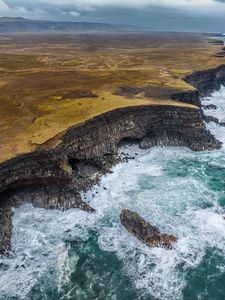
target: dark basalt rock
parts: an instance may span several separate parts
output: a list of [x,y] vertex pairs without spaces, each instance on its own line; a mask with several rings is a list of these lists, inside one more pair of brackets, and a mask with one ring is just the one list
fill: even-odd
[[[210,132],[206,130],[203,112],[199,109],[175,106],[150,106],[129,107],[115,110],[89,120],[83,124],[70,128],[62,139],[62,143],[53,150],[35,152],[20,156],[0,164],[0,206],[3,202],[7,211],[11,211],[11,207],[19,205],[27,201],[38,207],[66,209],[72,207],[93,211],[87,204],[81,202],[80,193],[88,190],[94,185],[98,183],[102,175],[108,172],[120,159],[118,155],[118,148],[125,140],[134,141],[139,144],[142,149],[155,146],[184,146],[196,151],[211,150],[221,148],[221,143],[214,138]],[[1,227],[3,233],[0,237],[1,252],[10,248],[11,221],[9,217]]]
[[7,254],[10,249],[10,242],[12,227],[12,213],[11,206],[6,203],[1,203],[0,210],[0,254]]
[[213,104],[209,104],[211,105],[202,105],[202,108],[206,110],[216,110],[217,108],[217,106]]
[[132,234],[145,244],[150,247],[159,247],[172,248],[173,243],[177,241],[177,239],[175,236],[167,234],[162,234],[158,228],[145,221],[145,220],[136,213],[132,212],[128,210],[123,210],[120,215],[120,219],[122,224],[127,230],[129,232]]
[[225,122],[220,122],[219,119],[216,118],[211,116],[205,116],[204,119],[206,123],[214,122],[215,123],[221,126],[221,127],[225,127]]
[[219,120],[216,118],[212,116],[206,116],[205,114],[204,119],[204,121],[207,123],[213,122],[217,124],[220,124]]
[[187,103],[201,107],[201,103],[199,95],[199,91],[197,89],[195,90],[191,90],[186,92],[180,93],[176,93],[172,95],[171,94],[171,99],[174,100],[179,101],[177,102]]
[[58,209],[63,211],[72,208],[78,208],[87,212],[92,213],[96,211],[85,202],[81,198],[80,194],[66,188],[59,188],[54,186],[51,188],[48,187],[44,189],[41,189],[34,187],[27,188],[26,190],[22,189],[18,189],[18,190],[8,194],[7,203],[11,203],[12,206],[17,207],[25,203],[30,203],[36,207],[48,209]]
[[225,64],[224,64],[220,66],[219,67],[207,70],[195,72],[192,74],[185,77],[184,80],[191,85],[198,89],[200,97],[202,97],[209,96],[213,91],[218,90],[220,89],[221,85],[225,85]]

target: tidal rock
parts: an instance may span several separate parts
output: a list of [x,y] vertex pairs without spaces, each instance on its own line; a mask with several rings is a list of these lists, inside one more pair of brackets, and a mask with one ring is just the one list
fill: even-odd
[[[12,227],[12,213],[11,208],[8,207],[5,203],[1,203],[0,208],[0,256],[9,252],[10,248],[10,242]],[[0,266],[0,270],[2,270],[4,267],[1,262]]]
[[209,104],[211,105],[203,105],[202,108],[206,110],[216,110],[217,108],[217,106],[213,104]]
[[220,122],[219,119],[216,118],[211,116],[204,116],[204,119],[206,123],[214,122],[215,123],[221,126],[221,127],[225,127],[225,122]]
[[136,213],[132,212],[128,210],[122,210],[120,217],[121,222],[123,225],[127,230],[129,232],[135,236],[141,241],[150,247],[159,247],[172,248],[173,243],[177,241],[177,239],[175,236],[167,234],[162,234],[158,228],[145,221],[145,220]]
[[215,122],[213,123],[219,124],[220,122],[218,121],[220,120],[212,116],[206,116],[205,114],[204,119],[204,120],[206,123]]

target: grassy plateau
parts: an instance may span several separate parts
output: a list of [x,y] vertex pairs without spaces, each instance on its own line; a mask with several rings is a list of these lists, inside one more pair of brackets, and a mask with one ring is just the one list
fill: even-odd
[[15,156],[42,148],[54,147],[60,143],[60,137],[70,127],[83,122],[90,118],[111,110],[122,107],[141,105],[165,105],[188,106],[196,110],[196,107],[186,104],[179,103],[170,99],[170,94],[194,89],[181,79],[196,70],[207,69],[223,63],[225,58],[215,57],[215,53],[221,50],[221,46],[210,44],[207,39],[199,35],[177,34],[148,34],[123,33],[119,34],[79,34],[25,35],[11,35],[0,36],[0,163]]

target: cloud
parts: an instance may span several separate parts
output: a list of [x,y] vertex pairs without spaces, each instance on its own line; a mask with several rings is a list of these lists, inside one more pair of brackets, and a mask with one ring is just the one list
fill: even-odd
[[159,28],[163,30],[175,29],[182,30],[184,27],[193,29],[195,27],[202,29],[207,28],[207,32],[211,28],[221,28],[222,31],[225,30],[225,23],[224,19],[225,11],[225,0],[0,0],[0,16],[20,16],[33,19],[64,20],[73,20],[99,22],[104,22],[120,24],[134,24],[148,26],[152,28]]
[[0,0],[0,11],[2,12],[3,11],[7,11],[9,8],[3,0]]
[[75,17],[79,17],[80,15],[80,13],[76,11],[70,11],[69,14],[70,16]]
[[16,13],[14,14],[19,14],[23,15],[28,12],[27,11],[26,8],[22,6],[18,6],[12,9],[4,0],[0,0],[0,14],[3,15],[9,14],[10,15]]
[[[46,4],[61,6],[67,5],[76,7],[80,8],[93,7],[123,7],[134,8],[155,7],[162,7],[173,8],[188,9],[199,8],[204,9],[215,8],[219,8],[224,6],[224,0],[122,0],[124,1],[118,0],[28,0],[26,4],[33,5],[37,4],[44,5],[48,5]],[[24,3],[26,1],[14,0],[0,0],[0,3],[5,4],[9,3],[10,4],[22,2]]]
[[[112,8],[116,8],[135,9],[156,8],[178,10],[190,13],[206,14],[210,14],[225,13],[225,0],[28,0],[30,1],[22,0],[0,0],[0,14],[5,11],[17,11],[19,7],[23,7],[24,9],[32,11],[32,8],[44,10],[61,10],[62,12],[69,7],[71,12],[71,16],[73,15],[73,11],[79,13],[83,11],[94,11],[97,9]],[[74,14],[75,18],[78,15]]]
[[[32,8],[31,10],[26,7],[26,4],[21,1],[21,3],[17,3],[17,1],[16,0],[14,4],[14,1],[0,0],[0,17],[3,16],[9,16],[14,17],[21,16],[29,18],[36,18],[40,16],[41,15],[47,17],[45,16],[49,15],[47,11],[45,10],[34,6],[33,10]],[[34,3],[36,2],[34,1],[33,1]]]
[[59,6],[68,5],[80,8],[81,9],[87,7],[124,7],[133,8],[156,7],[161,7],[181,9],[190,9],[201,8],[202,10],[206,10],[214,8],[217,9],[224,7],[224,0],[137,0],[122,0],[124,1],[118,0],[30,0],[29,2],[33,3],[46,4],[58,5]]

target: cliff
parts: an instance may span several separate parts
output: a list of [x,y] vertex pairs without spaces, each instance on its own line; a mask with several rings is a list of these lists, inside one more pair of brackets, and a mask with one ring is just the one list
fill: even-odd
[[89,211],[93,211],[86,203],[82,202],[79,192],[85,191],[98,182],[100,176],[109,170],[118,160],[118,147],[122,141],[131,140],[137,140],[141,148],[148,148],[154,146],[177,146],[188,147],[195,151],[218,149],[222,145],[206,130],[201,109],[195,108],[188,108],[176,106],[154,106],[150,105],[125,108],[112,111],[87,121],[83,124],[70,128],[62,138],[62,143],[53,150],[35,152],[12,159],[0,165],[0,177],[1,211],[4,216],[1,220],[0,227],[2,232],[1,236],[0,251],[4,252],[10,249],[10,207],[19,205],[24,202],[31,202],[38,207],[55,208],[64,208],[77,207]]
[[[220,148],[221,144],[206,128],[204,121],[205,117],[201,109],[200,97],[208,95],[214,90],[219,88],[221,84],[225,83],[225,65],[191,74],[184,78],[185,82],[167,70],[162,69],[160,64],[160,68],[153,66],[160,73],[154,74],[147,78],[155,81],[149,86],[145,84],[144,89],[139,87],[135,89],[135,98],[128,99],[130,104],[119,108],[115,108],[115,102],[120,103],[127,100],[114,95],[118,89],[117,76],[114,89],[108,94],[104,91],[98,99],[81,99],[77,100],[60,97],[51,98],[41,106],[38,100],[41,115],[37,118],[39,106],[28,110],[32,112],[32,128],[29,133],[38,138],[46,130],[53,130],[64,122],[71,118],[71,123],[75,124],[74,113],[83,106],[82,111],[86,118],[74,126],[65,125],[66,130],[57,131],[60,135],[53,147],[47,147],[47,143],[52,142],[44,138],[44,144],[40,143],[35,144],[35,151],[15,157],[0,164],[0,253],[6,253],[10,248],[10,239],[12,227],[11,218],[11,208],[29,202],[38,207],[65,209],[73,207],[82,209],[91,212],[95,211],[81,199],[80,192],[86,191],[100,180],[102,175],[109,171],[120,159],[118,152],[120,145],[127,141],[133,141],[138,142],[140,147],[145,149],[155,146],[167,146],[188,147],[194,151],[212,150]],[[109,111],[102,114],[98,111],[98,115],[87,119],[87,106],[94,107],[108,105],[109,100],[105,101],[105,95],[111,99],[113,105],[109,107]],[[35,90],[33,86],[37,81],[32,77],[32,86],[26,80],[26,90],[29,86],[27,100],[31,91]],[[143,92],[152,99],[142,101],[138,98]],[[24,111],[23,105],[15,103],[15,110],[20,109]],[[135,74],[140,81],[140,73],[131,71],[128,75]],[[82,76],[89,79],[90,84],[93,80],[86,72]],[[100,81],[106,91],[108,86],[105,82]],[[53,114],[52,107],[57,107],[57,114]],[[63,77],[70,78],[68,73],[63,73]],[[168,100],[170,94],[176,102]],[[146,71],[142,71],[142,76],[146,77]],[[30,134],[22,138],[27,141]],[[152,68],[148,66],[147,70],[152,73]],[[38,71],[32,69],[32,76]],[[21,81],[17,88],[21,90]],[[126,80],[130,79],[125,72]],[[19,124],[23,123],[18,116]],[[13,98],[17,90],[13,90]],[[53,77],[57,86],[56,76]],[[30,144],[34,145],[35,138]],[[85,83],[81,80],[81,87]],[[13,127],[16,131],[16,122]],[[135,77],[134,83],[138,85]],[[73,78],[78,79],[73,73]],[[51,89],[55,90],[55,84]],[[2,104],[6,102],[4,97]],[[20,71],[19,79],[22,76]],[[42,78],[52,78],[52,76]],[[60,84],[65,85],[64,81]],[[159,94],[155,95],[156,90]]]
[[195,72],[192,74],[185,77],[184,80],[191,85],[195,87],[199,91],[199,95],[200,97],[204,97],[210,95],[213,91],[218,90],[220,89],[221,85],[225,84],[225,64],[219,66],[218,67],[207,70]]
[[[178,105],[178,101],[186,107],[188,103],[200,106],[200,103],[197,90],[184,81],[183,77],[203,68],[211,69],[221,64],[222,58],[215,57],[215,53],[221,51],[221,45],[209,44],[207,39],[199,35],[187,34],[158,33],[120,34],[88,34],[75,35],[69,34],[39,35],[29,34],[0,36],[0,108],[0,163],[23,154],[32,152],[40,149],[55,147],[60,141],[60,137],[70,128],[109,111],[124,107],[143,105],[167,105]],[[169,95],[174,95],[172,102]]]

